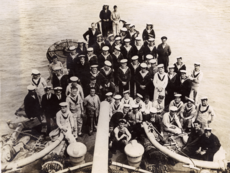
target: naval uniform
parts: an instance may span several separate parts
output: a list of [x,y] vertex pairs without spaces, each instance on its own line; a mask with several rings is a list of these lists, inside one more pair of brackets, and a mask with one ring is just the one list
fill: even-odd
[[95,43],[97,39],[97,35],[101,34],[100,33],[100,32],[96,27],[95,30],[92,30],[92,28],[89,28],[88,31],[87,31],[83,34],[83,38],[87,41],[87,36],[89,36],[88,39],[89,37],[88,43],[88,47],[92,47]]
[[130,88],[130,95],[131,97],[135,97],[137,92],[135,77],[140,71],[141,70],[140,63],[139,63],[136,65],[135,66],[132,62],[129,66],[131,73]]
[[102,40],[102,42],[95,42],[95,44],[93,46],[94,50],[94,54],[98,57],[102,52],[102,48],[106,45],[105,44]]
[[36,91],[39,101],[41,104],[42,97],[45,93],[44,89],[47,85],[47,84],[46,80],[42,77],[39,77],[39,78],[35,80],[35,79],[32,78],[32,80],[31,84],[36,87],[35,91]]
[[115,102],[111,104],[111,108],[110,117],[111,117],[117,112],[123,112],[123,108],[124,108],[123,104],[120,102],[119,104],[115,104]]
[[[103,8],[100,13],[99,16],[101,20],[102,30],[103,37],[107,37],[108,33],[108,32],[112,30],[112,25],[111,20],[110,16],[111,18],[111,11],[109,9],[105,10],[103,5]],[[105,20],[107,21],[104,21]]]
[[183,114],[184,118],[186,118],[192,116],[190,119],[182,119],[182,125],[184,129],[188,129],[192,127],[192,123],[193,123],[197,114],[196,108],[194,104],[190,107],[189,108],[187,103],[185,103],[181,109],[181,113]]
[[192,77],[196,79],[192,80],[192,85],[190,95],[191,98],[193,96],[194,101],[196,101],[198,92],[199,90],[199,86],[201,81],[203,77],[203,72],[201,71],[195,72],[197,71],[193,70],[191,76]]
[[[177,115],[176,114],[172,117],[171,117],[169,112],[168,112],[164,114],[163,117],[162,124],[163,122],[164,130],[167,131],[168,131],[172,133],[179,134],[181,133],[181,127],[182,129],[180,122],[180,121]],[[170,127],[175,127],[174,129]]]
[[171,54],[171,49],[169,45],[167,43],[163,48],[163,44],[159,44],[161,45],[158,45],[157,49],[158,59],[158,64],[164,64],[165,72],[166,72],[168,71],[169,57]]
[[204,106],[202,106],[201,103],[198,107],[197,112],[197,116],[196,120],[200,121],[202,125],[203,130],[204,128],[209,126],[208,120],[209,121],[211,120],[211,116],[213,117],[215,116],[215,112],[214,111],[210,105]]
[[181,75],[180,70],[186,70],[186,66],[187,65],[183,64],[183,61],[182,64],[174,63],[174,72],[177,73],[178,77],[179,76]]
[[[146,56],[149,54],[151,54],[155,60],[157,57],[157,49],[155,45],[154,45],[150,47],[149,45],[145,45],[147,46],[144,46],[143,51],[144,57],[146,61]],[[158,64],[160,64],[159,62]]]
[[[122,69],[120,66],[117,73],[118,84],[119,90],[119,94],[122,95],[123,93],[123,91],[129,90],[130,87],[129,84],[131,77],[131,72],[129,68],[130,67],[126,67],[125,69]],[[124,86],[122,82],[126,82],[126,83]]]
[[138,57],[138,61],[141,63],[145,61],[144,52],[144,46],[143,45],[137,46],[138,45],[133,45],[133,55],[137,55]]
[[153,29],[147,30],[148,29],[144,29],[142,36],[144,42],[145,41],[149,39],[149,35],[150,33],[153,37],[154,39],[155,37],[155,33]]
[[87,62],[88,62],[90,66],[93,65],[98,65],[98,59],[96,55],[94,54],[93,53],[90,57],[88,54],[84,57],[87,57],[85,58]]
[[107,55],[104,55],[102,52],[98,57],[98,65],[99,67],[97,68],[101,69],[104,65],[104,62],[107,60],[111,62],[111,63],[113,67],[113,59],[111,55],[110,54],[109,52]]
[[[84,99],[84,95],[83,90],[81,85],[77,84],[76,87],[78,89],[77,93],[78,92],[82,99]],[[71,93],[71,89],[73,86],[71,82],[67,87],[66,90],[66,96],[67,96]]]
[[153,101],[154,95],[155,86],[154,86],[153,82],[155,74],[158,72],[158,67],[157,66],[153,67],[152,66],[148,68],[151,82],[150,82],[148,86],[149,90],[149,92],[150,100]]
[[57,76],[56,73],[53,77],[52,82],[53,88],[58,87],[62,87],[62,91],[65,93],[67,87],[69,83],[69,76],[67,75],[63,75]]
[[132,63],[131,62],[131,59],[134,54],[134,49],[130,44],[129,47],[126,47],[125,45],[121,47],[121,52],[125,60],[126,58],[128,60],[128,64]]
[[[151,82],[150,77],[149,71],[147,71],[144,73],[142,73],[141,69],[135,76],[135,80],[137,89],[137,93],[142,94],[140,95],[144,96],[149,94],[149,90],[148,86],[150,82]],[[140,87],[145,87],[144,89]]]
[[127,99],[125,99],[124,96],[121,100],[121,102],[124,106],[126,104],[130,105],[130,108],[131,110],[134,103],[134,101],[132,97],[130,97]]
[[180,77],[178,77],[175,82],[176,86],[176,88],[175,92],[182,94],[182,97],[181,98],[182,102],[186,102],[186,97],[189,97],[189,95],[191,91],[191,89],[192,81],[186,77],[187,78],[183,79]]
[[175,83],[178,76],[177,73],[173,72],[175,73],[171,74],[168,73],[168,83],[166,88],[167,94],[166,92],[165,104],[166,106],[170,104],[170,103],[174,98],[175,87],[176,83]]
[[77,53],[73,55],[71,55],[70,52],[67,56],[66,61],[66,66],[69,71],[69,75],[70,77],[75,75],[74,66],[75,66],[75,62],[78,61],[78,55],[80,54]]
[[[168,77],[167,73],[163,72],[161,75],[158,71],[154,76],[153,82],[154,86],[155,86],[153,99],[154,101],[158,99],[159,95],[161,95],[165,96],[165,89],[168,83]],[[163,102],[164,104],[164,99]]]
[[76,65],[75,69],[76,73],[76,76],[79,78],[83,88],[86,86],[89,81],[90,73],[90,66],[88,62],[83,63],[85,64],[80,63]]
[[160,104],[158,100],[158,99],[154,101],[153,102],[152,108],[153,107],[157,109],[157,113],[160,114],[162,114],[164,110],[165,107],[164,104],[163,100]]

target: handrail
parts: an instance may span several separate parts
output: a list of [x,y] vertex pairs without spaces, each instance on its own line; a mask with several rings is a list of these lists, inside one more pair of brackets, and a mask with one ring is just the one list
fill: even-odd
[[107,101],[103,101],[100,105],[100,111],[98,123],[97,128],[97,132],[96,136],[94,152],[93,161],[92,173],[108,173],[108,143],[109,125],[109,114],[110,106],[108,102]]

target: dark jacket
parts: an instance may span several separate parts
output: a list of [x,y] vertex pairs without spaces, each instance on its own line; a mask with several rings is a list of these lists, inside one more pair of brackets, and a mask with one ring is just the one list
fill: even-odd
[[54,101],[56,96],[55,95],[51,93],[50,95],[51,95],[49,99],[47,99],[47,94],[44,94],[42,97],[41,106],[42,104],[42,109],[46,117],[52,118],[55,117],[54,106]]
[[152,52],[150,49],[148,45],[146,46],[144,46],[143,51],[143,53],[146,61],[146,55],[150,54],[155,58],[157,58],[157,49],[154,45],[154,49],[153,47]]
[[175,82],[175,92],[182,94],[182,98],[181,98],[183,102],[187,102],[186,101],[185,97],[189,97],[190,91],[191,91],[192,81],[190,79],[186,78],[186,80],[182,83],[181,84],[181,79],[182,78],[178,77]]
[[145,61],[145,57],[143,57],[144,55],[144,46],[140,46],[142,47],[138,50],[137,46],[135,46],[137,45],[133,46],[133,54],[138,56],[138,58],[139,56],[138,61],[141,63]]
[[94,54],[98,57],[102,52],[102,49],[105,45],[104,41],[103,43],[102,41],[101,46],[97,43],[99,42],[95,42],[95,44],[93,46],[94,50]]
[[64,92],[62,92],[60,101],[57,96],[58,95],[54,95],[53,104],[55,116],[56,116],[56,114],[60,109],[60,105],[58,105],[62,102],[66,102],[66,94],[65,96]]
[[80,79],[81,82],[83,87],[89,82],[90,72],[90,66],[88,62],[85,62],[84,65],[80,63],[76,65],[75,70],[74,68],[76,76]]
[[41,109],[37,94],[35,93],[34,92],[34,97],[29,93],[28,93],[25,98],[24,101],[25,112],[28,118],[30,118],[37,117],[40,121],[41,119],[40,117],[42,113],[42,109]]
[[127,50],[124,45],[123,47],[122,45],[121,50],[121,52],[124,57],[124,59],[127,59],[128,60],[128,64],[132,63],[131,62],[132,55],[133,57],[134,55],[134,48],[131,46],[130,50],[128,52]]
[[104,65],[105,60],[106,60],[110,61],[113,65],[113,59],[111,55],[109,54],[107,57],[107,59],[105,59],[104,55],[102,54],[101,53],[98,57],[98,61],[99,69],[103,67]]
[[143,41],[145,41],[149,39],[149,34],[154,35],[153,36],[154,39],[155,37],[155,33],[153,29],[149,32],[151,33],[148,33],[146,29],[145,28],[142,35]]
[[52,80],[53,88],[58,87],[62,87],[63,90],[61,91],[65,92],[66,90],[66,88],[69,83],[69,76],[67,75],[63,75],[59,81],[58,77],[54,74]]
[[180,70],[186,70],[186,67],[184,63],[181,67],[181,68],[178,69],[177,65],[176,64],[175,62],[174,65],[175,69],[174,67],[174,72],[176,72],[179,77],[181,75]]
[[99,33],[101,32],[97,30],[99,29],[95,28],[95,32],[93,35],[92,28],[89,28],[88,31],[87,31],[83,34],[83,38],[87,41],[87,36],[89,36],[89,42],[88,40],[89,47],[92,47],[95,43],[97,39],[97,35],[101,34]]

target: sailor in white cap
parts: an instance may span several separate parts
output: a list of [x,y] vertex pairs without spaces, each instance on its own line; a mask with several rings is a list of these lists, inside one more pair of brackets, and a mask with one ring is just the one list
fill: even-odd
[[113,104],[115,100],[114,101],[113,94],[112,92],[107,92],[105,95],[106,99],[105,97],[105,101],[109,102],[111,106]]
[[124,44],[125,43],[125,39],[130,39],[130,36],[128,32],[127,28],[123,27],[123,29],[122,27],[120,31],[121,43]]
[[130,41],[132,41],[128,38],[127,37],[124,41],[124,44],[121,48],[121,52],[124,57],[124,58],[128,60],[128,64],[130,64],[130,61],[133,55],[134,55],[133,52],[134,50],[132,46],[130,45]]
[[169,107],[173,106],[177,107],[177,114],[179,118],[181,118],[183,117],[180,117],[180,113],[184,103],[181,101],[181,97],[182,95],[178,93],[174,93],[174,95],[175,99],[170,102]]
[[169,57],[171,54],[171,50],[170,46],[166,43],[167,39],[166,35],[165,37],[164,35],[162,38],[161,36],[162,43],[158,45],[157,49],[158,59],[158,64],[164,64],[165,71],[167,72],[168,68],[169,61]]
[[135,29],[135,25],[134,24],[130,24],[129,28],[130,26],[130,28],[128,32],[129,32],[130,37],[131,41],[131,45],[134,46],[135,44],[135,38],[138,37],[139,33],[140,32]]
[[63,72],[68,73],[67,69],[63,67],[63,66],[62,62],[58,61],[58,57],[55,55],[53,56],[52,57],[52,62],[48,65],[49,73],[50,71],[50,76],[47,80],[49,81],[52,80],[53,75],[54,71],[54,68],[57,67],[61,67]]
[[202,128],[204,129],[205,127],[209,127],[209,126],[212,122],[215,116],[215,113],[211,105],[208,104],[208,99],[206,96],[202,97],[201,98],[201,105],[200,103],[197,109],[197,115],[196,120],[200,121],[202,124]]
[[201,82],[203,77],[203,73],[200,69],[200,65],[202,65],[198,62],[195,62],[194,65],[194,69],[191,73],[190,80],[192,80],[192,86],[190,94],[190,98],[191,97],[193,98],[196,103],[197,101],[197,97],[199,89],[200,83]]
[[123,112],[123,104],[121,102],[122,96],[118,94],[114,96],[114,100],[115,100],[113,104],[112,103],[111,108],[110,117],[113,117],[111,116],[117,112]]
[[177,57],[177,61],[178,62],[174,63],[174,68],[175,66],[174,71],[178,74],[176,75],[180,76],[180,70],[186,70],[186,65],[183,63],[181,55],[180,57]]
[[127,65],[128,60],[127,59],[124,59],[120,60],[120,62],[121,66],[118,68],[117,75],[118,82],[119,92],[122,96],[123,92],[123,91],[128,90],[129,90],[129,84],[131,77],[131,73],[130,69]]
[[89,47],[87,50],[86,59],[87,63],[88,61],[90,65],[93,65],[98,64],[98,59],[96,55],[95,56],[93,47]]
[[78,40],[78,46],[76,50],[79,55],[83,55],[81,54],[86,55],[87,51],[87,48],[84,40],[83,39],[79,39],[81,40]]
[[130,88],[130,93],[131,97],[137,96],[136,95],[136,83],[135,78],[136,74],[138,74],[141,69],[140,64],[138,61],[139,57],[136,55],[131,58],[131,62],[129,67],[131,72]]
[[153,101],[153,108],[154,106],[157,110],[157,113],[160,115],[164,113],[164,108],[165,108],[164,104],[163,100],[164,102],[165,96],[163,95],[159,95],[157,100]]
[[[155,131],[156,129],[159,133],[163,134],[162,123],[162,118],[158,113],[157,109],[154,107],[153,106],[150,110],[150,115],[149,115],[147,120],[145,120],[149,122],[155,127]],[[158,134],[156,139],[157,141],[158,136]]]
[[146,94],[144,97],[144,112],[142,113],[143,115],[143,121],[148,120],[151,108],[152,108],[152,101],[151,103],[149,95]]
[[[91,23],[91,28],[90,28],[83,34],[83,38],[86,40],[84,41],[88,41],[88,43],[89,47],[93,46],[95,44],[97,37],[98,34],[100,34],[100,31],[95,27],[95,23]],[[87,36],[88,36],[88,40],[87,40]]]
[[149,23],[146,24],[146,27],[143,32],[142,37],[144,41],[148,40],[149,38],[149,34],[153,35],[153,38],[155,38],[155,33],[153,29],[153,24],[149,22]]
[[111,62],[112,64],[113,59],[109,52],[109,47],[108,46],[104,46],[102,49],[102,53],[98,56],[98,62],[99,68],[102,68],[104,66],[104,62],[107,60]]
[[[121,51],[121,49],[119,45],[115,46],[113,49],[113,53],[111,54],[113,59],[113,65],[115,76],[117,73],[117,71],[120,65],[120,60],[123,59],[124,59],[124,58],[120,51]],[[117,84],[116,77],[115,79],[115,83]]]
[[37,88],[35,89],[40,103],[41,103],[42,96],[45,94],[44,88],[48,85],[47,84],[46,80],[42,77],[41,76],[40,72],[36,69],[33,69],[32,72],[32,78],[31,85],[35,86]]
[[[155,87],[154,91],[154,95],[153,99],[154,101],[159,97],[157,96],[161,95],[165,96],[165,88],[167,87],[168,81],[168,76],[164,71],[164,66],[163,64],[159,64],[158,67],[158,71],[154,76],[154,78],[153,83]],[[165,103],[163,99],[163,104]]]
[[78,88],[78,92],[82,99],[84,99],[84,95],[82,87],[78,82],[79,82],[79,78],[75,76],[72,76],[70,79],[71,83],[69,83],[66,89],[66,92],[65,93],[67,97],[69,95],[71,91],[71,87],[77,87]]
[[109,51],[111,55],[113,52],[112,46],[113,46],[115,42],[115,38],[113,34],[109,34],[108,37],[107,41],[106,39],[105,41],[105,45],[109,47]]
[[72,143],[76,142],[75,138],[73,134],[74,125],[74,121],[72,113],[68,110],[68,103],[66,102],[62,102],[58,105],[62,108],[61,109],[56,115],[56,120],[58,127],[62,133],[63,133],[69,144]]
[[181,76],[176,79],[175,92],[177,92],[181,94],[182,94],[181,100],[183,101],[181,102],[186,102],[186,98],[184,97],[189,97],[190,91],[191,93],[191,89],[192,81],[187,77],[187,73],[186,70],[180,70]]
[[155,44],[155,39],[153,38],[149,38],[147,43],[148,44],[144,47],[143,52],[146,60],[148,58],[146,56],[150,54],[152,55],[155,60],[157,57],[157,50]]
[[74,126],[73,133],[76,139],[77,136],[82,136],[82,132],[83,118],[83,111],[84,113],[83,104],[83,100],[78,91],[78,88],[75,86],[73,86],[72,85],[70,94],[66,97],[66,102],[68,103],[68,107],[70,111],[73,115],[74,121]]
[[59,105],[61,102],[65,102],[66,100],[66,95],[65,95],[62,87],[61,87],[58,86],[54,88],[54,93],[55,95],[53,103],[55,113],[57,113],[60,109]]
[[[100,85],[102,86],[101,91],[102,93],[113,92],[114,94],[115,90],[114,77],[114,72],[112,68],[112,63],[110,61],[106,60],[104,65],[105,66],[101,68],[100,73],[101,77],[102,77]],[[104,93],[102,96],[102,100],[104,100]]]
[[165,105],[169,105],[172,100],[173,100],[174,96],[176,81],[177,77],[178,77],[177,73],[174,72],[175,66],[172,65],[167,68],[169,68],[168,73],[168,84],[166,88],[166,92]]
[[76,49],[77,49],[74,45],[72,46],[70,46],[67,51],[70,53],[67,55],[66,62],[66,66],[69,74],[72,75],[75,73],[73,71],[74,67],[74,63],[75,59],[77,60],[78,58],[77,57],[79,54]]
[[59,86],[63,88],[63,92],[67,91],[66,90],[66,88],[69,82],[69,75],[65,75],[67,74],[64,75],[62,72],[62,68],[60,67],[56,67],[54,70],[55,73],[54,74],[51,82],[53,86],[53,88],[58,87],[59,87]]
[[123,99],[122,97],[121,102],[124,106],[124,104],[128,104],[130,107],[131,110],[132,108],[133,103],[133,99],[134,98],[130,97],[130,92],[131,91],[127,90],[123,92]]
[[147,54],[146,56],[146,60],[145,62],[147,65],[148,70],[151,66],[150,60],[154,59],[152,58],[154,57],[150,54]]
[[133,102],[134,102],[134,105],[138,105],[138,109],[142,114],[145,110],[145,103],[143,101],[143,96],[141,94],[137,93],[136,96],[136,97]]
[[147,64],[145,63],[141,63],[141,71],[140,69],[139,73],[136,74],[135,79],[137,90],[138,93],[144,96],[144,95],[148,94],[149,84],[151,82],[150,77],[149,71],[147,69]]
[[179,119],[176,113],[177,111],[177,107],[173,106],[169,107],[169,109],[170,112],[165,113],[163,116],[163,120],[162,120],[164,131],[170,132],[171,133],[178,134],[182,133],[182,127]]
[[98,34],[97,36],[97,40],[93,47],[94,47],[94,52],[97,57],[102,53],[102,49],[105,45],[105,43],[104,43],[102,34]]
[[184,104],[180,112],[181,122],[183,129],[185,129],[186,132],[190,132],[192,127],[192,124],[195,120],[197,114],[196,107],[194,103],[194,100],[191,98],[186,97],[187,101],[188,102]]
[[144,52],[143,54],[144,45],[143,45],[141,37],[136,37],[135,40],[135,44],[131,45],[133,46],[133,54],[138,56],[138,61],[141,63],[145,61],[145,57],[143,56]]

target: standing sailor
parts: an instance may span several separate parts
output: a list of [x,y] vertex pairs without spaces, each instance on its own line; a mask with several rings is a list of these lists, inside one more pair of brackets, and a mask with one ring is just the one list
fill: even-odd
[[[143,50],[145,58],[146,60],[146,56],[150,54],[151,55],[152,55],[155,60],[157,57],[157,49],[155,45],[155,39],[154,38],[150,38],[149,40],[148,38],[148,43],[144,48]],[[160,64],[159,61],[158,59],[158,64]]]
[[192,81],[192,86],[190,94],[190,98],[193,94],[193,98],[196,104],[196,101],[199,88],[200,83],[203,77],[203,73],[200,69],[200,63],[194,63],[194,70],[193,70],[190,78]]
[[[86,55],[87,51],[87,49],[85,41],[81,39],[81,40],[78,41],[78,46],[76,50],[79,55]],[[79,64],[79,61],[77,58],[78,62]]]
[[[164,66],[163,64],[159,64],[158,67],[158,71],[155,75],[154,78],[153,83],[155,87],[154,94],[154,100],[153,98],[154,102],[158,97],[160,95],[161,95],[165,96],[165,89],[168,83],[168,77],[166,73],[164,71]],[[164,100],[163,103],[164,105]]]
[[58,61],[58,58],[55,54],[53,57],[52,55],[52,62],[48,65],[48,69],[50,73],[50,77],[46,80],[51,80],[52,82],[52,78],[54,73],[54,68],[57,67],[61,67],[63,72],[64,72],[64,68],[62,62]]
[[185,65],[182,61],[182,57],[178,57],[177,60],[176,64],[175,62],[174,65],[174,71],[178,74],[176,75],[180,76],[180,70],[186,70],[186,66]]
[[55,95],[53,103],[54,105],[54,110],[55,114],[60,110],[60,106],[58,105],[62,102],[65,102],[66,101],[66,97],[63,91],[62,87],[55,87],[54,90]]
[[201,103],[198,107],[197,111],[197,115],[196,120],[200,121],[202,125],[203,130],[205,127],[209,127],[209,126],[212,122],[215,115],[215,113],[213,109],[208,103],[208,98],[206,97],[202,97],[201,99]]
[[111,10],[110,12],[109,7],[108,5],[104,5],[102,11],[101,11],[99,16],[101,20],[102,28],[102,33],[104,37],[108,37],[107,36],[111,30],[112,29],[111,22],[111,17],[110,19],[111,15]]
[[115,4],[114,9],[115,10],[111,13],[111,17],[113,32],[114,36],[118,36],[119,34],[119,29],[120,31],[119,26],[120,18],[120,14],[117,10],[117,6]]
[[83,101],[80,95],[79,96],[78,88],[76,87],[72,87],[71,89],[71,93],[67,96],[66,101],[68,104],[69,109],[73,116],[74,120],[74,126],[73,133],[75,138],[79,137],[77,136],[82,136],[82,132],[83,118]]
[[163,103],[165,96],[163,95],[159,95],[157,100],[153,101],[153,107],[157,109],[157,114],[161,115],[162,114],[164,113],[164,107],[165,109],[164,102]]
[[158,64],[164,64],[165,71],[167,72],[169,61],[169,57],[171,54],[171,50],[170,46],[166,43],[167,39],[166,35],[165,37],[164,35],[161,39],[162,41],[162,43],[158,45],[157,49],[158,59]]
[[115,40],[114,45],[113,43],[111,52],[114,52],[115,47],[118,46],[120,49],[122,45],[121,42],[121,37],[116,37]]
[[87,50],[86,60],[89,64],[90,65],[94,65],[98,64],[98,60],[97,56],[93,53],[93,47],[89,47]]
[[[121,52],[120,53],[120,49],[121,51],[120,46],[115,46],[114,52],[111,54],[113,59],[113,64],[112,62],[114,70],[114,75],[117,76],[117,72],[119,67],[120,67],[120,62],[123,58],[124,60],[124,58]],[[117,82],[115,77],[115,83],[117,86]]]
[[105,43],[104,43],[102,34],[98,34],[97,36],[97,40],[93,46],[94,50],[94,54],[95,53],[97,57],[102,53],[102,47],[106,46],[105,45]]
[[154,77],[155,75],[158,71],[157,63],[156,59],[152,59],[150,60],[149,61],[149,62],[151,66],[148,68],[151,82],[150,82],[148,87],[149,89],[150,100],[153,101],[153,99],[155,87],[153,83]]
[[78,85],[79,78],[75,76],[74,76],[70,78],[71,84],[70,82],[66,89],[66,96],[68,96],[69,95],[71,91],[71,87],[77,87],[79,95],[80,95],[82,99],[84,99],[84,95],[82,87],[79,83]]
[[63,133],[69,144],[72,143],[76,142],[76,141],[73,134],[74,122],[73,116],[71,112],[69,111],[67,107],[68,103],[64,102],[62,102],[58,105],[60,105],[61,109],[56,115],[56,122],[58,126],[60,131]]
[[136,44],[133,45],[133,50],[134,48],[133,53],[133,54],[138,56],[138,61],[141,63],[145,61],[145,57],[143,56],[144,54],[144,47],[142,43],[141,42],[141,38],[140,37],[136,37],[135,40]]
[[115,42],[115,38],[113,34],[109,34],[111,35],[108,35],[108,39],[106,40],[105,41],[105,45],[109,47],[109,53],[112,54],[113,52],[113,51],[112,47]]
[[38,70],[34,69],[32,71],[32,80],[31,85],[35,86],[36,88],[35,90],[37,94],[39,101],[40,104],[41,102],[42,97],[45,93],[44,89],[47,85],[46,80],[42,77],[40,76],[40,72]]
[[124,40],[124,43],[125,45],[121,47],[121,52],[124,57],[124,58],[128,60],[128,64],[132,63],[131,62],[131,57],[132,59],[134,49],[133,48],[130,44],[130,41],[132,41],[128,38]]
[[112,117],[112,115],[113,115],[117,112],[123,112],[123,104],[121,102],[121,97],[122,99],[121,95],[115,95],[114,98],[115,99],[114,103],[111,104],[111,108],[110,117]]
[[121,102],[124,106],[125,104],[128,105],[126,104],[130,105],[130,109],[132,109],[133,102],[133,98],[129,96],[131,95],[130,94],[129,90],[125,91],[123,93],[123,97],[121,101]]
[[67,51],[69,52],[69,53],[66,59],[66,65],[69,75],[69,76],[73,76],[74,74],[74,70],[73,72],[74,66],[74,61],[77,61],[78,57],[79,54],[78,54],[76,50],[77,48],[74,46],[70,46]]
[[51,82],[53,86],[53,88],[58,87],[62,87],[64,94],[66,90],[67,85],[68,87],[69,81],[69,76],[67,75],[63,75],[62,72],[62,68],[60,67],[55,67],[54,72],[55,70],[55,74],[54,74]]
[[147,22],[146,27],[143,32],[142,36],[143,40],[144,41],[148,40],[150,38],[149,35],[152,35],[155,40],[155,33],[153,29],[153,24],[152,23],[148,23]]
[[137,36],[138,38],[139,32],[135,29],[135,25],[134,24],[130,24],[130,28],[128,32],[129,32],[130,37],[131,41],[131,45],[134,46],[135,44],[135,40]]
[[130,93],[131,97],[137,96],[136,95],[137,91],[136,88],[136,84],[135,77],[139,72],[141,70],[140,63],[138,61],[138,56],[136,55],[134,56],[133,56],[131,60],[132,60],[132,61],[129,67],[131,72],[130,88]]
[[178,118],[181,118],[183,117],[180,117],[180,113],[182,109],[183,105],[183,101],[182,103],[181,98],[182,95],[177,93],[174,94],[175,99],[170,102],[169,107],[173,106],[177,107],[177,113],[176,111]]
[[125,39],[130,39],[130,36],[128,32],[127,28],[121,28],[120,32],[121,44],[124,45],[125,43]]
[[98,56],[98,61],[99,69],[103,67],[106,60],[110,61],[112,64],[113,60],[113,59],[109,52],[109,47],[108,46],[104,46],[102,49],[102,53]]
[[[89,31],[86,31],[83,35],[83,37],[85,40],[86,41],[88,41],[88,46],[91,47],[94,45],[97,39],[97,35],[101,33],[100,32],[95,26],[95,23],[92,23],[91,26],[92,27],[87,30]],[[87,36],[88,36],[88,40],[87,40]]]

